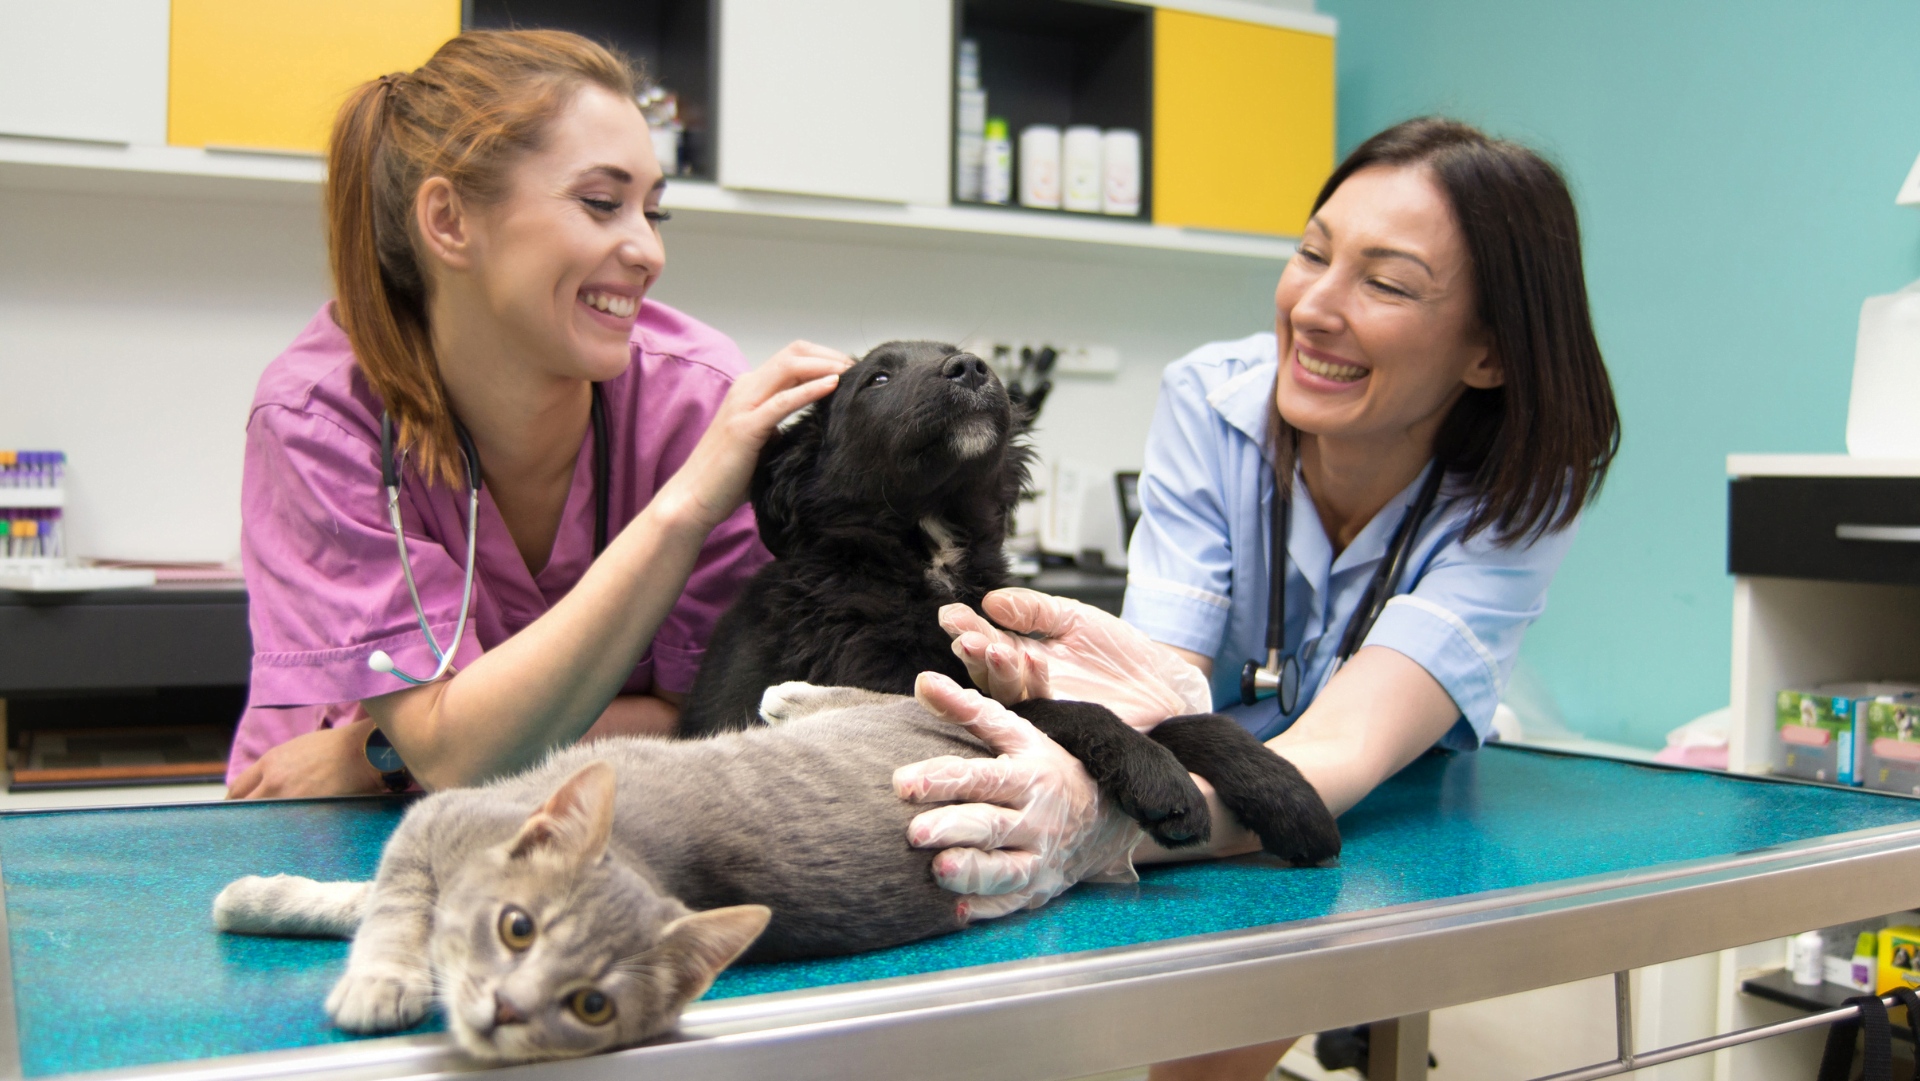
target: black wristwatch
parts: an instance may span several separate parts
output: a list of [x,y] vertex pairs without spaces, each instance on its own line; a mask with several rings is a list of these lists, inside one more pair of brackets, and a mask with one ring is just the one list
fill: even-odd
[[400,756],[381,729],[375,726],[370,729],[364,748],[365,758],[379,774],[383,783],[390,792],[400,792],[412,787],[412,778]]

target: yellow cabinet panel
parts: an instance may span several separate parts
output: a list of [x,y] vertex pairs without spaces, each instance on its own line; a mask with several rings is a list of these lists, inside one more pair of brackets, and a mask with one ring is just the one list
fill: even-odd
[[172,0],[168,141],[177,145],[213,145],[322,151],[338,106],[353,86],[379,75],[416,68],[460,29],[461,0]]
[[1334,165],[1334,39],[1328,36],[1161,9],[1156,12],[1152,208],[1156,223],[1290,236],[1301,233],[1314,197]]

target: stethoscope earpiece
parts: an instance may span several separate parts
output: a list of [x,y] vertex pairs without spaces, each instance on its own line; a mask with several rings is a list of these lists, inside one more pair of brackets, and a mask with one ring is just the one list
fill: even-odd
[[393,673],[395,666],[389,654],[382,650],[376,650],[367,658],[367,666],[373,671],[384,674]]

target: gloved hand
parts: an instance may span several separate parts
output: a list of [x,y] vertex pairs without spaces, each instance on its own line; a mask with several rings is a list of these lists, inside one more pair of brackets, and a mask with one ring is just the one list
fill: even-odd
[[1000,704],[937,673],[921,673],[916,682],[915,697],[935,715],[965,727],[1000,755],[996,758],[965,759],[948,755],[900,767],[892,777],[896,793],[908,802],[969,801],[923,812],[909,823],[909,841],[915,848],[940,848],[932,867],[941,887],[963,895],[956,908],[963,923],[1037,907],[1080,881],[1137,882],[1130,856],[1145,834],[1097,788],[1080,762],[1029,723]]
[[[963,604],[945,605],[939,612],[940,625],[953,637],[953,651],[966,665],[973,681],[999,702],[1012,704],[1034,696],[1095,702],[1110,708],[1131,726],[1144,732],[1171,716],[1212,712],[1211,691],[1206,677],[1190,663],[1115,616],[1090,605],[1021,588],[1005,588],[986,594],[982,606],[998,628]],[[1040,633],[1040,639],[1020,637],[1025,633]]]

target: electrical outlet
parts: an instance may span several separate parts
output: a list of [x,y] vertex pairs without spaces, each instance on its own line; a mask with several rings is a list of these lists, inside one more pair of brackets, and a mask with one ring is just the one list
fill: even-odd
[[1022,339],[981,334],[960,343],[961,348],[987,361],[1004,380],[1009,380],[1020,373],[1023,349],[1038,352],[1050,346],[1056,351],[1057,359],[1048,375],[1097,376],[1112,376],[1118,373],[1120,365],[1119,351],[1113,346],[1072,344],[1058,345],[1043,339]]
[[1066,375],[1105,376],[1117,375],[1120,367],[1119,353],[1116,347],[1101,345],[1071,345],[1062,349],[1054,369],[1055,373]]

